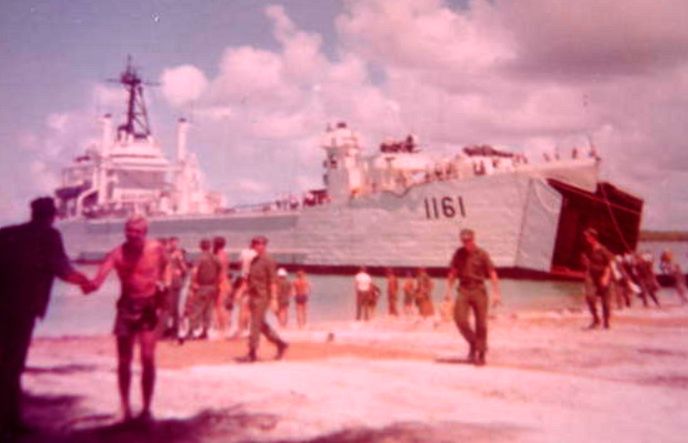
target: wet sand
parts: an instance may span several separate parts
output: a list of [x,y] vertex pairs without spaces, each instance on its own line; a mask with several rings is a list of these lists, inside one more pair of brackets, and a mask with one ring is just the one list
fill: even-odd
[[[158,351],[159,374],[155,404],[157,423],[151,428],[121,428],[116,425],[117,402],[113,337],[38,339],[32,346],[25,385],[37,403],[30,407],[28,416],[44,430],[34,441],[146,441],[156,439],[170,441],[454,441],[468,439],[483,441],[683,441],[688,409],[688,308],[668,304],[662,310],[637,308],[614,313],[611,330],[583,330],[590,320],[586,312],[521,313],[517,315],[498,315],[490,321],[490,348],[487,367],[478,368],[464,363],[466,347],[452,324],[381,318],[368,323],[340,322],[317,324],[304,331],[289,330],[281,331],[291,344],[284,361],[273,361],[274,347],[262,340],[258,364],[240,364],[234,360],[246,352],[246,339],[160,343]],[[132,397],[136,409],[138,402],[138,378],[134,379]]]
[[[209,365],[235,364],[238,359],[246,354],[248,341],[244,338],[232,338],[234,339],[201,340],[185,341],[182,345],[173,340],[164,340],[158,344],[156,358],[158,367],[162,369],[175,369]],[[374,360],[397,359],[413,359],[420,360],[432,358],[432,352],[415,351],[375,346],[368,344],[351,344],[303,341],[292,341],[283,361],[309,361],[348,356]],[[36,340],[32,347],[33,352],[49,355],[57,358],[66,359],[77,349],[105,357],[115,351],[115,342],[113,337],[102,336],[98,337],[46,338]],[[258,352],[259,360],[265,362],[274,361],[275,347],[264,341]]]

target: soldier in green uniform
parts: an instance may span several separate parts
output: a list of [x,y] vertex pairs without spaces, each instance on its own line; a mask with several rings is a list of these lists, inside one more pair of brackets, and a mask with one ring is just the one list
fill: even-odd
[[[474,232],[469,229],[462,229],[460,233],[460,240],[463,246],[456,250],[450,263],[450,268],[447,280],[447,297],[450,292],[456,279],[459,279],[458,295],[455,303],[454,314],[454,320],[459,330],[469,345],[468,361],[477,365],[484,365],[487,348],[487,330],[488,296],[484,281],[488,277],[492,282],[492,290],[493,305],[497,305],[501,300],[498,277],[488,253],[476,245]],[[475,321],[475,329],[471,328],[468,320],[469,310],[473,310]]]
[[398,297],[399,285],[397,276],[392,268],[387,268],[386,272],[387,280],[388,309],[388,314],[392,316],[398,316],[397,301]]
[[207,338],[212,319],[212,311],[219,289],[219,285],[222,278],[222,267],[220,262],[216,256],[211,252],[211,243],[209,239],[202,239],[200,242],[201,253],[193,270],[192,275],[192,288],[194,292],[191,306],[190,335],[199,327],[201,327],[201,333],[199,338],[203,339]]
[[591,329],[597,328],[600,324],[600,320],[597,312],[597,298],[601,298],[604,328],[609,328],[610,306],[611,264],[613,258],[611,252],[599,242],[597,230],[590,228],[583,232],[583,235],[588,247],[583,256],[583,262],[586,268],[586,301],[589,307],[592,317],[592,322],[589,327]]
[[416,302],[419,314],[425,318],[434,316],[435,311],[432,299],[433,283],[425,268],[419,268],[417,275],[416,294]]
[[281,359],[289,345],[278,336],[266,321],[265,315],[272,299],[276,301],[277,293],[277,285],[276,264],[266,250],[267,240],[263,235],[252,238],[251,247],[257,254],[251,262],[248,277],[249,306],[251,315],[249,342],[249,350],[247,355],[239,360],[243,362],[255,362],[257,358],[256,354],[259,342],[259,337],[261,333],[277,347],[276,359]]

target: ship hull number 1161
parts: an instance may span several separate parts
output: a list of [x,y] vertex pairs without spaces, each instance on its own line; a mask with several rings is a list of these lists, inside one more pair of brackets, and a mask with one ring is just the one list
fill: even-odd
[[442,218],[466,218],[466,212],[463,199],[461,196],[454,197],[444,196],[442,197],[426,197],[424,200],[424,206],[426,219],[430,220],[434,220]]

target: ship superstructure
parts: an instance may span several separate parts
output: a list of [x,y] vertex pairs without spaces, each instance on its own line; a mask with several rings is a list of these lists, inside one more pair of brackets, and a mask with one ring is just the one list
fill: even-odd
[[203,191],[197,158],[187,150],[188,123],[184,118],[178,121],[176,162],[170,162],[152,134],[143,94],[143,82],[130,60],[125,70],[116,81],[124,87],[127,96],[125,121],[114,129],[112,114],[106,114],[101,119],[101,136],[98,143],[90,147],[69,166],[62,170],[62,186],[55,191],[62,218],[94,218],[123,217],[136,213],[152,216],[161,216],[177,214],[206,214],[215,212],[220,205],[219,195]]
[[232,253],[246,247],[251,237],[259,233],[270,238],[271,250],[282,265],[332,271],[351,271],[364,264],[374,269],[423,267],[435,269],[445,268],[457,243],[457,233],[462,226],[476,229],[482,246],[491,253],[496,265],[505,271],[547,274],[579,268],[583,229],[596,226],[612,250],[619,252],[636,247],[642,213],[643,201],[597,179],[600,161],[592,145],[586,154],[576,149],[566,160],[556,157],[532,163],[525,156],[484,145],[469,146],[449,156],[436,156],[412,134],[400,140],[386,139],[374,153],[367,153],[356,134],[344,121],[327,127],[320,142],[324,155],[324,186],[297,197],[293,195],[250,206],[222,208],[220,196],[202,190],[197,158],[187,150],[188,121],[179,119],[175,162],[169,162],[151,134],[143,101],[143,84],[130,63],[119,80],[128,92],[126,121],[113,132],[111,116],[103,116],[101,142],[63,171],[64,184],[56,193],[64,215],[61,227],[72,257],[95,261],[121,240],[125,217],[135,212],[149,215],[152,236],[178,236],[186,248],[193,251],[202,237],[224,236]]

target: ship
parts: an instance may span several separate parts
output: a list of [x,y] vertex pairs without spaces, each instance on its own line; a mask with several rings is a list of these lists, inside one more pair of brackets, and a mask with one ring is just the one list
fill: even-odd
[[185,250],[195,251],[201,238],[220,236],[226,238],[230,253],[237,255],[256,234],[268,237],[271,253],[282,266],[319,272],[350,273],[364,265],[374,273],[390,268],[402,270],[423,267],[438,275],[444,272],[458,243],[459,229],[473,228],[480,245],[490,253],[501,275],[531,278],[566,278],[579,275],[584,229],[596,227],[604,244],[617,254],[636,248],[643,209],[643,200],[599,178],[600,160],[593,144],[564,158],[557,156],[533,163],[526,156],[488,145],[465,146],[452,155],[438,158],[413,135],[384,141],[371,153],[364,150],[358,134],[342,121],[326,127],[320,142],[323,158],[323,186],[300,195],[290,195],[254,205],[226,206],[220,194],[205,190],[198,159],[188,147],[189,120],[182,118],[177,121],[176,158],[172,162],[151,132],[144,96],[145,83],[130,60],[117,81],[127,93],[125,120],[115,128],[111,114],[102,116],[100,139],[63,169],[61,186],[54,192],[60,215],[59,223],[70,257],[81,262],[100,261],[108,251],[122,241],[124,221],[133,214],[142,214],[149,218],[149,235],[156,237],[177,236]]

